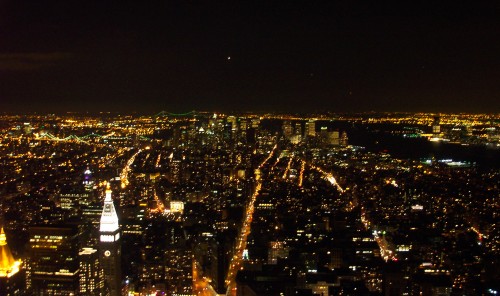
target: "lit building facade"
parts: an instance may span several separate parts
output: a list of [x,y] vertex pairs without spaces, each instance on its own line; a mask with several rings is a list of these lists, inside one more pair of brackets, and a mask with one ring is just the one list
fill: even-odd
[[80,295],[103,295],[104,281],[104,275],[99,263],[99,255],[98,250],[90,248],[83,248],[79,254],[80,264],[80,278],[79,289]]
[[84,173],[84,179],[83,184],[86,191],[93,191],[94,181],[92,177],[92,172],[87,168]]
[[29,237],[30,238],[28,251],[29,255],[27,262],[26,275],[26,284],[29,295],[65,295],[78,294],[79,280],[78,241],[78,231],[77,227],[65,226],[35,226],[30,228]]
[[110,296],[117,296],[121,295],[121,234],[117,214],[111,196],[112,193],[108,183],[108,187],[106,191],[104,205],[100,222],[100,235],[99,244],[100,262],[104,273],[105,283],[110,292]]
[[2,226],[0,229],[0,295],[22,295],[23,288],[24,284],[24,279],[23,274],[21,270],[21,260],[15,260],[7,243],[6,236]]
[[305,123],[306,135],[306,137],[312,137],[316,136],[316,122],[313,120],[309,120],[309,121]]

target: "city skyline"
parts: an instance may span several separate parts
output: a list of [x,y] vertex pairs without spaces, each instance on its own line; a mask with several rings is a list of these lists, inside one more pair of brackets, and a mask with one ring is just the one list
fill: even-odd
[[267,296],[318,295],[494,295],[498,294],[500,229],[497,224],[500,170],[500,124],[498,115],[472,114],[392,114],[310,115],[203,113],[170,114],[165,112],[156,116],[90,115],[0,115],[0,294],[13,296],[54,294],[143,296],[150,295],[254,295]]
[[183,112],[187,110],[289,112],[315,112],[402,111],[500,113],[498,80],[500,59],[497,54],[500,42],[496,36],[500,29],[498,4],[492,2],[388,3],[317,1],[313,3],[269,2],[262,3],[214,2],[177,2],[93,1],[60,3],[56,1],[34,2],[6,1],[2,4],[0,32],[4,41],[0,46],[0,107],[3,111],[16,113],[27,112],[106,111],[150,113],[160,110]]

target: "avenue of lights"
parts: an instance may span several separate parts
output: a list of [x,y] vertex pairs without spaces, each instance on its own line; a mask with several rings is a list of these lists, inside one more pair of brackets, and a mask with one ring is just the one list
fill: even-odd
[[0,116],[0,295],[80,294],[93,295],[228,295],[299,295],[382,294],[390,289],[394,295],[424,294],[430,289],[444,295],[493,295],[498,289],[498,265],[500,261],[500,228],[497,223],[500,191],[499,153],[500,121],[499,115],[410,113],[309,114],[270,114],[191,112],[180,114],[162,112],[147,116],[104,113],[94,116],[86,114]]
[[272,149],[267,158],[262,161],[258,167],[260,169],[256,169],[255,174],[256,186],[255,184],[254,192],[251,196],[246,210],[245,217],[238,239],[235,255],[232,257],[226,281],[226,284],[228,288],[226,295],[236,295],[236,289],[237,291],[235,280],[238,270],[242,268],[241,266],[244,255],[246,249],[247,241],[248,236],[251,230],[250,227],[252,222],[255,206],[255,202],[259,194],[262,187],[261,174],[260,168],[267,164],[267,163],[273,156],[278,145],[274,145]]

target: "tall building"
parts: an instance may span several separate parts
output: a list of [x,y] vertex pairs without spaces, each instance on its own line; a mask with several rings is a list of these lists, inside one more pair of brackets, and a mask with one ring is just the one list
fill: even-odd
[[[90,206],[94,206],[96,204],[97,200],[93,190],[94,182],[92,179],[91,173],[88,168],[84,173],[84,181],[82,182],[82,186],[63,186],[60,191],[56,196],[56,206],[63,216],[61,220],[71,219],[77,217],[81,217],[84,209]],[[100,216],[101,206],[99,202],[99,218]],[[50,215],[54,215],[54,211],[51,211]]]
[[289,138],[293,133],[293,129],[292,125],[290,121],[284,121],[282,125],[282,127],[283,135],[287,138]]
[[88,248],[83,248],[79,254],[80,268],[80,278],[79,289],[80,295],[102,295],[104,286],[104,277],[103,272],[99,264],[99,254],[96,249]]
[[20,270],[21,264],[21,260],[15,260],[7,243],[6,236],[3,227],[0,227],[0,295],[22,295],[24,280],[22,272]]
[[94,181],[92,177],[92,173],[89,168],[87,168],[84,173],[84,179],[83,184],[85,188],[86,191],[92,191],[94,185]]
[[173,160],[172,160],[170,165],[171,169],[170,174],[171,172],[171,177],[170,179],[173,184],[180,184],[182,179],[182,174],[183,172],[182,167],[183,167],[182,162],[180,159],[175,159]]
[[117,296],[121,295],[121,243],[119,223],[117,214],[111,196],[112,193],[108,185],[105,195],[104,205],[100,222],[100,262],[104,272],[105,283],[110,292],[110,296]]
[[327,135],[328,141],[327,141],[329,145],[338,146],[340,145],[340,134],[338,130],[334,130],[336,131],[328,132]]
[[32,128],[31,123],[27,123],[25,122],[23,126],[23,130],[26,135],[31,135],[32,133]]
[[278,261],[278,258],[287,258],[289,253],[289,249],[284,242],[278,241],[272,241],[269,243],[268,254],[268,264],[272,264],[276,265]]
[[238,121],[236,117],[234,116],[228,116],[226,120],[226,122],[231,123],[232,131],[235,132],[238,130]]
[[260,118],[252,118],[251,121],[251,127],[255,129],[258,129],[260,124]]
[[78,246],[78,228],[73,226],[57,226],[35,226],[30,228],[29,233],[29,238],[28,257],[26,271],[26,284],[29,295],[78,295],[79,279]]
[[313,120],[309,120],[305,125],[306,133],[306,137],[312,137],[316,136],[316,122]]
[[340,138],[340,145],[345,147],[346,146],[348,145],[348,137],[346,131],[343,131]]
[[228,122],[225,123],[223,129],[223,139],[227,141],[232,140],[233,138],[233,123],[228,121]]
[[165,280],[166,290],[173,295],[193,295],[192,287],[193,285],[193,265],[193,254],[190,247],[187,245],[184,231],[181,222],[175,222],[166,225],[166,246],[163,250],[165,266]]
[[186,244],[184,234],[184,230],[180,222],[169,221],[169,219],[156,219],[149,220],[142,236],[141,256],[139,268],[139,273],[138,292],[142,295],[181,295],[193,295],[192,287],[193,283],[193,276],[192,278],[193,267],[192,263],[193,257],[191,250]]
[[[63,188],[60,193],[56,197],[56,206],[63,216],[63,219],[70,219],[74,217],[80,217],[82,208],[90,204],[91,202],[92,196],[90,192],[84,192],[80,190],[76,190],[73,188]],[[55,213],[51,213],[52,216]]]
[[294,131],[295,135],[300,135],[302,138],[303,133],[302,130],[302,126],[300,122],[296,122],[295,124]]
[[432,124],[432,131],[434,135],[439,135],[441,132],[440,122],[440,118],[441,117],[437,116],[433,118],[435,119],[434,120]]
[[255,128],[251,127],[252,128],[248,128],[246,134],[246,143],[249,145],[253,146],[256,144],[257,140],[257,131]]

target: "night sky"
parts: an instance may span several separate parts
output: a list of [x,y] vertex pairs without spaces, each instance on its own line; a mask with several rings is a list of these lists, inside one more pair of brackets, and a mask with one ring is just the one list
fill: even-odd
[[141,0],[134,1],[0,0],[0,112],[18,112],[107,111],[153,113],[163,110],[181,112],[189,110],[305,112],[314,111],[349,112],[368,111],[500,112],[500,1],[494,1],[314,1],[169,1]]

